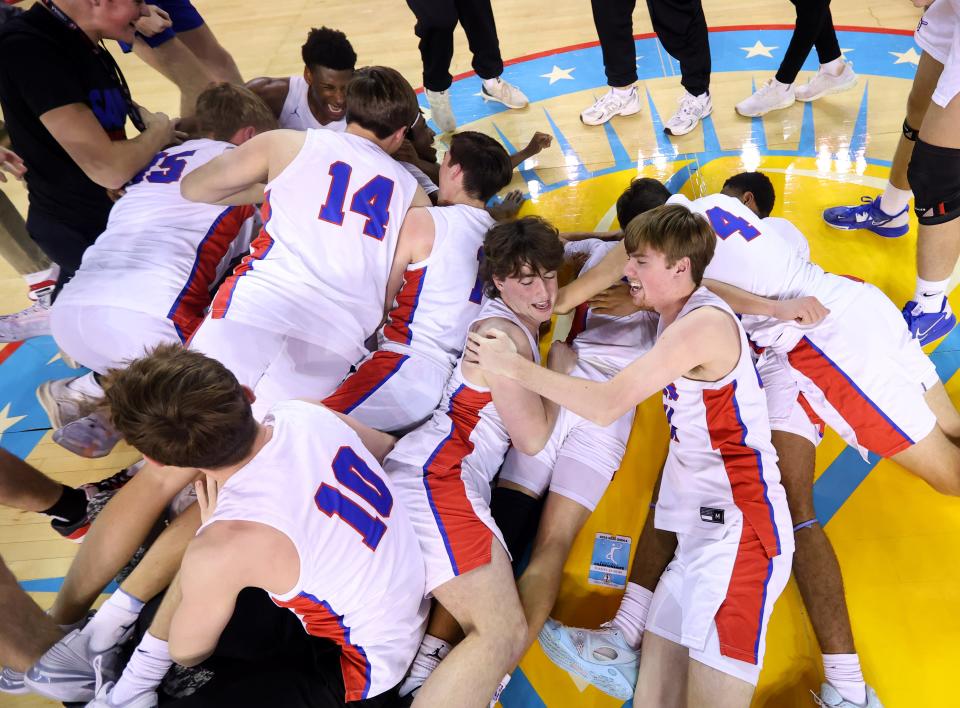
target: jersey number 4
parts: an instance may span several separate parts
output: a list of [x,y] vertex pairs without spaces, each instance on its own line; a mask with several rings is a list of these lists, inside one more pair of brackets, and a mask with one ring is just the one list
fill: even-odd
[[724,240],[733,235],[739,233],[748,243],[762,233],[745,219],[730,213],[719,207],[712,207],[706,212],[713,228],[719,238]]
[[[338,516],[360,534],[365,545],[372,550],[376,550],[387,529],[384,519],[390,516],[393,504],[393,497],[385,483],[351,447],[343,446],[338,451],[332,463],[334,475],[339,485],[321,484],[315,495],[315,502],[319,510],[330,517]],[[367,503],[377,515],[371,514],[358,503],[343,493],[343,487]]]
[[[381,175],[377,175],[353,193],[349,210],[367,218],[362,233],[382,241],[389,221],[389,208],[394,188],[394,181]],[[329,168],[331,180],[327,196],[318,215],[319,219],[338,226],[342,225],[345,217],[344,208],[353,168],[347,163],[336,161]]]

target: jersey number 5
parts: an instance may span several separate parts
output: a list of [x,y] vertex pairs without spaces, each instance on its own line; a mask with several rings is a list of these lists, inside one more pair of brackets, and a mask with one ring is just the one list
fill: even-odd
[[[381,175],[377,175],[353,193],[349,210],[367,218],[362,233],[382,241],[389,221],[389,208],[395,183],[390,179]],[[344,207],[353,167],[346,163],[338,161],[330,165],[329,172],[331,179],[327,196],[321,208],[318,218],[331,224],[342,225],[345,217]]]
[[[343,446],[338,451],[332,463],[332,468],[339,487],[322,483],[315,494],[315,502],[319,510],[330,517],[338,516],[360,534],[365,545],[375,552],[387,529],[383,519],[389,518],[393,504],[393,498],[385,483],[351,447]],[[368,504],[378,516],[372,515],[359,504],[342,492],[342,487],[352,492]]]

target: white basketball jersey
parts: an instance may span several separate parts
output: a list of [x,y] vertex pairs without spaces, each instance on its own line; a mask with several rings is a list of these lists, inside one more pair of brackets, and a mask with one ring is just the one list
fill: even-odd
[[380,335],[380,348],[407,354],[413,351],[429,358],[449,370],[453,368],[462,352],[468,328],[480,311],[483,292],[478,270],[482,256],[482,243],[487,232],[496,222],[485,209],[460,204],[427,209],[434,221],[435,235],[432,251],[426,260],[407,266],[403,283]]
[[809,243],[804,235],[793,223],[786,219],[781,217],[774,217],[770,216],[763,219],[763,223],[772,227],[803,260],[807,261],[811,260],[810,248]]
[[[659,316],[654,312],[641,312],[621,317],[599,314],[592,310],[587,303],[583,303],[574,311],[574,320],[567,341],[582,359],[592,364],[602,372],[612,377],[650,349],[655,343]],[[598,239],[586,239],[566,245],[565,253],[588,253],[587,259],[580,271],[581,275],[599,264],[609,252],[621,244],[617,241],[605,241]]]
[[424,601],[425,579],[423,560],[413,528],[402,505],[397,502],[386,474],[356,434],[326,408],[300,401],[287,401],[273,406],[263,423],[273,428],[272,437],[261,451],[222,486],[213,517],[200,529],[222,520],[241,520],[261,523],[279,530],[293,542],[300,560],[300,577],[295,587],[282,596],[271,596],[276,604],[296,612],[308,634],[333,640],[341,647],[341,664],[348,702],[373,697],[395,686],[403,678],[416,653],[424,631],[429,604]]
[[[742,327],[738,327],[740,338],[740,355],[735,369],[718,381],[710,382],[679,378],[663,390],[663,401],[670,429],[670,443],[656,508],[655,525],[660,529],[710,538],[721,538],[727,525],[741,517],[753,527],[770,557],[793,550],[792,524],[772,442],[766,398],[751,357],[751,350]],[[710,306],[726,312],[736,321],[736,316],[725,302],[702,286],[694,292],[678,316],[678,320],[700,307]]]
[[[727,283],[761,296],[780,300],[815,295],[831,312],[831,316],[839,315],[855,295],[861,284],[848,279],[826,273],[818,266],[803,259],[780,235],[737,199],[723,194],[714,194],[691,201],[682,195],[673,195],[667,202],[679,204],[702,214],[710,221],[718,237],[714,255],[703,277]],[[753,342],[762,347],[770,346],[779,351],[790,351],[803,335],[805,329],[793,322],[783,322],[773,318],[743,315],[742,323]]]
[[[462,375],[462,357],[447,383],[444,395],[432,417],[418,428],[402,437],[386,459],[422,469],[429,473],[440,474],[458,468],[465,484],[470,484],[475,492],[489,504],[490,498],[490,485],[498,470],[510,445],[509,435],[493,402],[489,389],[471,384]],[[485,302],[473,324],[491,318],[503,318],[516,323],[527,335],[536,363],[540,362],[539,351],[536,340],[519,319],[499,298],[490,298]]]
[[325,129],[343,133],[346,128],[346,118],[325,124],[321,124],[312,113],[308,101],[308,94],[309,86],[302,75],[294,75],[289,78],[289,88],[278,121],[280,128],[302,131],[313,129]]
[[125,194],[112,208],[106,229],[84,254],[81,267],[59,296],[58,302],[80,305],[105,305],[121,307],[172,320],[183,338],[189,336],[202,319],[213,296],[212,290],[225,274],[230,262],[246,253],[260,223],[253,206],[226,207],[188,201],[180,195],[180,180],[187,174],[233,147],[230,143],[198,138],[163,151],[125,187]]
[[367,352],[363,342],[376,332],[383,318],[384,300],[400,227],[417,188],[414,178],[376,144],[353,134],[311,129],[299,154],[266,187],[262,216],[264,225],[249,254],[219,290],[210,311],[213,318],[225,318],[323,346],[351,361],[359,361]]

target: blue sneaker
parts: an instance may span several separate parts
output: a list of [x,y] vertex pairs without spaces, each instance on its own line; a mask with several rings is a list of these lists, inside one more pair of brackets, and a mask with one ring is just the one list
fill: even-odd
[[639,652],[628,645],[619,631],[607,624],[596,630],[582,629],[567,627],[552,619],[548,619],[538,636],[542,648],[547,656],[557,665],[570,673],[583,678],[605,693],[625,702],[634,696],[638,675]]
[[21,695],[29,693],[29,689],[25,686],[24,679],[24,674],[6,666],[0,673],[0,693],[16,695]]
[[908,214],[909,205],[900,212],[892,216],[887,214],[880,209],[880,197],[873,198],[866,196],[861,198],[862,204],[858,206],[842,206],[829,208],[823,211],[823,219],[831,227],[844,230],[866,229],[886,238],[894,238],[902,236],[909,231],[909,221],[899,226],[889,226],[890,222]]
[[946,297],[944,297],[939,312],[923,312],[919,304],[914,301],[910,301],[904,306],[902,313],[913,338],[918,339],[921,345],[925,345],[943,337],[953,329],[957,322],[956,316],[952,312]]

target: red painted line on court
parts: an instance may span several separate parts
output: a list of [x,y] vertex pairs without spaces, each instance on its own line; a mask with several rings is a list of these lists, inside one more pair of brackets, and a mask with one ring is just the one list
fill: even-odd
[[25,342],[21,341],[7,344],[3,349],[0,349],[0,365],[13,354]]

